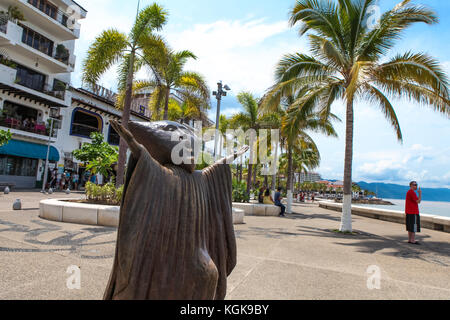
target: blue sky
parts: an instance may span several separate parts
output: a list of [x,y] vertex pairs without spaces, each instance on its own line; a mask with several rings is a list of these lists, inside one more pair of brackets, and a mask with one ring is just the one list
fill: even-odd
[[[288,28],[288,10],[294,5],[295,0],[245,1],[230,0],[222,2],[202,0],[166,0],[157,2],[169,10],[169,21],[162,33],[175,50],[188,49],[198,55],[198,60],[189,63],[186,68],[203,73],[212,90],[216,85],[217,81],[221,80],[232,88],[231,95],[223,99],[223,113],[229,115],[238,112],[240,107],[234,96],[245,89],[260,97],[272,83],[274,66],[285,53],[309,52],[306,38],[299,38],[296,28]],[[430,108],[407,101],[392,100],[404,134],[403,146],[397,142],[395,133],[378,109],[364,101],[358,102],[356,106],[353,175],[354,181],[383,182],[405,184],[411,180],[417,180],[425,187],[450,187],[450,119],[435,113]],[[77,0],[88,12],[87,18],[82,22],[81,37],[76,46],[77,66],[73,79],[74,86],[80,86],[80,66],[89,45],[102,30],[113,27],[123,31],[129,30],[136,13],[137,0],[126,1],[116,0]],[[440,24],[432,26],[417,25],[408,30],[389,56],[409,51],[426,52],[440,60],[448,75],[450,71],[450,1],[430,0],[417,0],[413,1],[430,7],[438,12]],[[343,123],[336,123],[339,139],[327,138],[314,134],[322,156],[322,163],[318,171],[325,178],[342,180],[345,132]],[[106,87],[115,89],[115,72],[107,72],[101,83]],[[401,0],[379,0],[382,11],[392,7]],[[344,105],[337,101],[333,106],[333,111],[344,120]],[[209,115],[215,120],[215,100]],[[141,6],[150,4],[154,1],[141,1]]]

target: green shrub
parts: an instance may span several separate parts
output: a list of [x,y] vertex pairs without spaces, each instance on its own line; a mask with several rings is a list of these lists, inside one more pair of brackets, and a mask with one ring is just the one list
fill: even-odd
[[247,203],[250,201],[250,197],[247,193],[246,183],[243,181],[239,182],[237,179],[233,179],[232,188],[232,201],[234,202],[243,203]]
[[99,202],[105,202],[111,205],[120,205],[122,198],[123,190],[123,186],[117,189],[115,187],[113,182],[110,182],[102,186],[96,184],[91,182],[87,182],[85,187],[86,191],[86,195],[87,199],[92,201]]

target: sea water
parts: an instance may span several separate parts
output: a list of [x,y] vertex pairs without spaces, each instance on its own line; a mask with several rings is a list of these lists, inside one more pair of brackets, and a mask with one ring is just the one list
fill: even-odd
[[[419,212],[422,214],[438,215],[441,216],[450,217],[450,202],[422,201],[419,205]],[[395,205],[375,205],[359,204],[355,204],[356,206],[360,206],[377,208],[405,212],[405,200],[393,199],[382,199],[390,202]]]

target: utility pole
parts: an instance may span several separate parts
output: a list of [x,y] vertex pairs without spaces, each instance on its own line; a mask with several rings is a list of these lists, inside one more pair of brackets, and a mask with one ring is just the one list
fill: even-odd
[[44,174],[43,180],[41,193],[45,193],[45,187],[47,182],[48,176],[49,155],[50,151],[51,138],[53,137],[54,120],[53,115],[52,113],[55,112],[56,108],[51,108],[50,113],[51,127],[50,125],[49,138],[47,144],[47,152],[45,165]]

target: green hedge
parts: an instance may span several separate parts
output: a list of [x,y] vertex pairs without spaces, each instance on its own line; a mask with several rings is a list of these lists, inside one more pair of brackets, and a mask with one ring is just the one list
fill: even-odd
[[114,184],[111,182],[101,186],[91,182],[87,182],[85,187],[86,191],[86,196],[88,200],[100,202],[105,202],[112,205],[120,205],[122,198],[123,190],[123,186],[116,188]]

